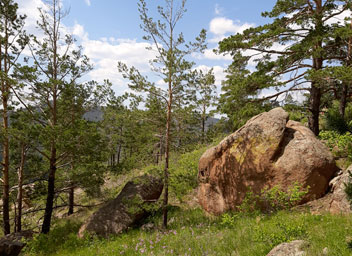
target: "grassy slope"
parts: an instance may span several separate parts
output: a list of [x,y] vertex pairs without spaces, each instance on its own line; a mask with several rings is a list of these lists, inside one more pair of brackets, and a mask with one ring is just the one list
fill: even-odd
[[[173,166],[177,166],[172,172],[172,201],[182,207],[174,207],[170,213],[170,223],[169,230],[165,231],[160,228],[162,219],[158,213],[146,221],[154,224],[155,228],[149,231],[136,228],[107,240],[96,238],[87,238],[83,240],[79,240],[76,235],[81,223],[87,213],[83,212],[77,213],[69,218],[59,220],[56,225],[48,236],[39,236],[27,246],[24,255],[73,255],[77,256],[102,255],[234,255],[247,256],[256,255],[260,256],[265,255],[276,245],[280,243],[297,239],[303,239],[309,241],[308,255],[322,255],[323,249],[327,246],[330,255],[352,255],[352,251],[347,245],[352,235],[352,219],[348,216],[314,215],[307,213],[287,211],[282,211],[271,216],[255,214],[249,215],[232,215],[226,214],[220,217],[208,217],[200,208],[192,209],[179,200],[183,198],[186,203],[192,200],[192,195],[188,193],[196,186],[197,163],[200,156],[206,148],[201,148],[190,153],[179,156],[174,160]],[[123,184],[119,175],[120,186],[108,185],[106,194],[111,198],[118,192]],[[146,170],[153,170],[158,167],[148,166]],[[134,176],[130,174],[125,177]]]
[[[239,255],[247,256],[256,255],[260,256],[265,255],[277,244],[296,239],[303,239],[309,241],[308,255],[322,255],[323,248],[327,247],[330,255],[351,255],[352,251],[348,248],[346,240],[352,233],[352,219],[348,216],[314,215],[306,213],[283,211],[270,216],[260,215],[253,216],[243,215],[226,215],[226,217],[207,217],[201,209],[185,210],[179,208],[172,210],[169,230],[165,231],[158,228],[146,232],[140,229],[132,229],[125,233],[107,240],[95,238],[88,238],[84,240],[79,240],[76,235],[80,223],[70,222],[57,226],[49,236],[39,236],[27,249],[25,255],[73,255],[77,256],[116,255]],[[157,227],[161,226],[161,216],[155,216],[149,220]]]

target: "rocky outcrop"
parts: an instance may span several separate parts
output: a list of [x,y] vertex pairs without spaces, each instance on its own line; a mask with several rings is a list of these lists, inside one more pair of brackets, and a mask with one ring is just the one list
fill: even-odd
[[346,171],[340,172],[338,176],[331,180],[329,184],[331,190],[325,196],[317,200],[311,201],[301,207],[303,208],[308,207],[311,213],[315,214],[319,214],[328,212],[332,214],[348,214],[352,213],[351,206],[350,202],[348,201],[347,196],[345,192],[345,184],[351,182],[349,175],[349,172],[352,172],[352,164]]
[[0,240],[0,256],[16,256],[20,254],[21,250],[25,247],[26,243],[22,240],[25,239],[31,239],[33,235],[33,231],[24,231],[17,233],[13,233],[3,237]]
[[306,242],[302,240],[296,240],[289,243],[283,243],[277,246],[268,253],[267,256],[302,256],[307,255],[305,251],[303,250],[308,246],[307,242]]
[[129,227],[132,226],[138,222],[148,213],[148,209],[150,209],[151,205],[157,201],[162,193],[163,185],[162,179],[147,175],[143,175],[133,179],[126,184],[117,198],[106,204],[91,216],[85,224],[79,229],[79,237],[83,237],[85,232],[105,237],[109,236],[111,234],[118,234],[124,231]]
[[297,122],[288,120],[288,114],[281,108],[277,108],[254,117],[237,131],[224,139],[219,145],[208,150],[204,153],[199,162],[198,180],[199,180],[198,200],[201,206],[207,211],[214,214],[220,214],[228,210],[235,210],[242,202],[249,189],[258,194],[265,188],[270,188],[274,186],[279,186],[284,189],[289,187],[296,182],[303,187],[309,187],[309,191],[303,201],[309,201],[321,197],[326,193],[330,179],[338,169],[332,155],[324,144],[320,142],[310,130]]

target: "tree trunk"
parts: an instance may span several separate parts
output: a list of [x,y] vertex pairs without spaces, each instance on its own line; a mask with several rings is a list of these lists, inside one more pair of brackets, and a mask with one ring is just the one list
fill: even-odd
[[22,145],[21,148],[21,161],[20,165],[18,169],[18,185],[17,204],[17,208],[18,210],[16,218],[16,232],[21,232],[22,228],[22,221],[21,223],[22,215],[22,211],[23,191],[23,173],[26,155],[26,150],[25,145]]
[[309,127],[317,137],[319,134],[319,121],[320,107],[321,93],[321,89],[317,87],[312,83],[312,85],[310,91],[310,96],[309,105],[310,114],[308,122],[309,122]]
[[[321,90],[315,81],[312,81],[311,86],[310,92],[309,107],[310,115],[308,121],[309,127],[317,137],[319,134],[319,116],[320,112],[321,94]],[[316,0],[316,14],[315,21],[316,31],[321,32],[321,34],[324,29],[322,18],[322,9],[323,9],[321,0]],[[323,65],[323,60],[321,56],[315,57],[313,55],[313,70],[321,70]],[[322,41],[318,41],[313,49],[321,55],[320,50],[321,52],[322,46]]]
[[[340,102],[339,108],[339,112],[342,118],[344,119],[345,117],[345,112],[347,101],[347,97],[349,89],[348,84],[345,82],[343,82],[342,92]],[[348,43],[348,49],[346,61],[346,66],[350,67],[352,63],[352,37],[350,37]],[[350,26],[351,31],[352,29],[352,21],[351,19]]]
[[345,111],[347,102],[348,88],[347,84],[345,83],[343,83],[342,88],[341,96],[340,100],[339,111],[340,114],[343,119],[345,118]]
[[167,117],[166,133],[165,144],[165,157],[164,178],[164,190],[163,211],[163,224],[164,228],[167,228],[167,222],[168,216],[167,218],[168,212],[168,195],[169,175],[169,170],[168,172],[169,166],[169,148],[170,138],[171,118],[171,111],[172,95],[173,94],[169,93],[169,99]]
[[54,148],[53,147],[50,161],[50,165],[48,181],[48,189],[46,202],[46,206],[44,215],[44,219],[42,227],[41,233],[45,234],[49,233],[51,224],[51,220],[52,216],[54,199],[55,193],[55,184],[56,164],[56,148]]
[[69,206],[68,215],[72,215],[74,212],[74,193],[75,187],[72,185],[69,190]]
[[120,143],[118,147],[117,158],[117,164],[120,164],[121,148],[121,144]]
[[204,115],[202,115],[202,142],[204,145],[205,141],[205,122],[206,116]]
[[3,204],[3,230],[5,235],[10,234],[10,230],[9,209],[10,211],[9,204],[9,146],[8,123],[8,101],[10,92],[8,83],[7,79],[9,62],[8,61],[8,26],[7,17],[5,17],[5,34],[4,47],[5,51],[6,52],[2,53],[2,45],[0,45],[0,56],[2,60],[0,60],[0,69],[5,75],[1,81],[1,91],[2,95],[3,115],[3,146],[2,158],[3,170],[3,194],[2,198]]
[[3,126],[4,130],[3,147],[3,181],[3,194],[2,198],[3,204],[3,227],[4,233],[5,235],[10,234],[10,230],[9,209],[9,148],[8,127],[8,117],[7,112],[8,108],[7,103],[7,96],[5,91],[5,96],[3,90]]

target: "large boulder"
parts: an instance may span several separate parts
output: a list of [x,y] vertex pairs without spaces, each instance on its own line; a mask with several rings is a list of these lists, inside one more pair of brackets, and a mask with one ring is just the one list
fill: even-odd
[[133,179],[126,184],[116,199],[112,200],[101,208],[90,217],[84,225],[80,228],[78,236],[83,237],[85,233],[90,233],[105,237],[109,236],[111,234],[118,234],[140,221],[148,212],[149,207],[158,200],[163,190],[163,184],[162,179],[147,175],[140,176]]
[[320,142],[310,130],[298,122],[288,120],[288,114],[280,107],[251,118],[242,128],[227,137],[216,146],[207,150],[200,159],[198,178],[200,184],[198,191],[198,200],[201,206],[208,212],[215,214],[220,214],[228,210],[236,210],[249,190],[258,194],[265,188],[270,188],[278,186],[284,189],[289,187],[296,182],[303,187],[309,187],[309,191],[304,198],[305,202],[321,197],[326,193],[329,182],[338,169],[332,155],[324,144]]

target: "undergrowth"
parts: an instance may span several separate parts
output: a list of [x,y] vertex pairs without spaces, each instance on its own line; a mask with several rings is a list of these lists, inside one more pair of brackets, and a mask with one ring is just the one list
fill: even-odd
[[298,239],[303,239],[309,241],[308,255],[320,256],[326,246],[329,250],[329,255],[352,255],[347,242],[352,230],[352,221],[349,217],[325,215],[312,215],[308,213],[286,211],[280,211],[270,215],[259,214],[255,215],[250,215],[243,213],[230,213],[217,217],[207,217],[201,209],[189,210],[183,210],[174,207],[170,212],[169,230],[162,230],[162,221],[161,214],[156,214],[148,219],[148,223],[154,223],[152,230],[132,229],[118,236],[114,236],[109,239],[100,239],[96,237],[87,237],[81,240],[76,235],[80,223],[69,222],[56,226],[49,235],[41,235],[28,244],[25,250],[25,255],[73,255],[77,256],[116,255],[230,255],[259,256],[266,255],[274,246],[283,242],[287,242]]

